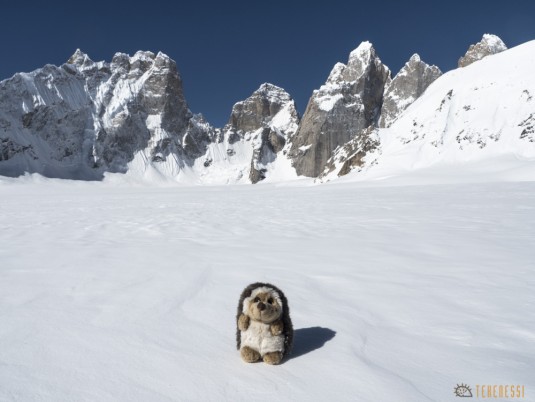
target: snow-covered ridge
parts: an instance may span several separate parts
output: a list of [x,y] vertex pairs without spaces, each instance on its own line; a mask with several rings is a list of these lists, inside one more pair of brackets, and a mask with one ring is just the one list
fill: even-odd
[[379,129],[375,133],[381,146],[364,157],[364,164],[352,173],[351,177],[355,179],[392,176],[405,172],[440,166],[460,167],[481,163],[492,165],[491,161],[496,160],[495,169],[499,169],[499,161],[506,158],[535,163],[535,81],[531,72],[535,70],[535,40],[488,57],[466,67],[448,72],[432,83],[422,95],[387,129]]

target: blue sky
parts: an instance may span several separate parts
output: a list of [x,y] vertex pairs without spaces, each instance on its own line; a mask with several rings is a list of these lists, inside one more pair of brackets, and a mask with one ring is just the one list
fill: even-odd
[[176,61],[183,79],[186,98],[192,111],[203,114],[215,127],[226,123],[233,104],[247,97],[265,81],[284,87],[295,98],[299,111],[303,112],[313,89],[317,88],[323,83],[336,61],[346,62],[349,52],[365,40],[371,41],[382,60],[395,74],[413,53],[419,53],[424,61],[437,65],[444,71],[453,69],[470,44],[479,41],[483,33],[496,33],[511,47],[535,38],[535,0],[492,1],[467,0],[461,1],[307,1],[198,1],[190,2],[153,0],[142,3],[93,0],[84,2],[51,1],[45,2],[18,1],[19,5],[2,5],[0,79],[7,78],[19,71],[31,71],[48,63],[58,65],[67,60],[76,48],[80,48],[94,60],[110,60],[114,53],[120,51],[132,54],[137,50],[163,51]]

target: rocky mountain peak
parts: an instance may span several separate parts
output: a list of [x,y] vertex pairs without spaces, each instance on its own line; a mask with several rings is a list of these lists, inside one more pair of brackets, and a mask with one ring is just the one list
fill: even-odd
[[156,56],[153,52],[147,51],[137,51],[133,56],[129,58],[130,68],[131,74],[137,76],[141,75],[153,67]]
[[236,132],[251,132],[268,125],[277,114],[286,107],[293,118],[298,119],[294,102],[291,97],[284,89],[269,83],[264,83],[258,89],[253,92],[251,96],[244,100],[236,103],[233,107],[226,130],[231,129]]
[[370,42],[363,42],[349,54],[348,64],[337,63],[331,71],[325,85],[314,91],[292,144],[290,155],[298,174],[317,178],[324,170],[328,161],[337,147],[348,142],[362,131],[371,125],[376,125],[380,113],[384,88],[390,79],[390,71],[380,60]]
[[426,90],[429,85],[439,77],[442,73],[438,67],[433,65],[431,66],[421,60],[419,54],[414,54],[390,82],[386,85],[379,125],[381,127],[387,127],[411,104]]
[[459,59],[458,63],[458,67],[465,67],[487,56],[502,52],[502,51],[507,50],[507,48],[503,41],[497,36],[492,34],[484,34],[480,42],[471,45],[465,55]]
[[132,75],[138,76],[146,72],[152,68],[159,70],[171,70],[177,73],[177,69],[175,61],[165,54],[161,52],[155,53],[148,51],[138,51],[132,57],[127,54],[118,52],[113,57],[110,66],[113,71],[119,71],[128,72],[132,69]]
[[371,58],[375,56],[375,50],[371,42],[367,41],[361,42],[357,48],[350,52],[348,64],[352,64],[358,61],[362,61],[366,62],[370,60]]
[[154,53],[150,51],[140,51],[142,50],[138,51],[131,57],[131,61],[132,63],[138,60],[144,60],[146,61],[155,59],[156,56],[155,53]]
[[111,67],[114,71],[115,70],[123,69],[127,71],[130,69],[130,59],[129,55],[124,53],[118,52],[113,57],[111,63]]
[[326,82],[327,85],[333,85],[343,81],[343,77],[342,75],[346,67],[346,65],[342,63],[338,62],[334,66],[329,75]]
[[253,92],[252,97],[262,97],[272,102],[286,102],[291,101],[291,96],[282,88],[270,83],[263,83],[257,90]]
[[481,41],[483,43],[489,48],[494,49],[497,53],[502,51],[507,50],[507,48],[504,42],[497,35],[491,34],[484,34]]
[[170,57],[163,53],[159,51],[154,59],[154,66],[158,68],[176,68],[176,64]]
[[79,49],[77,49],[73,55],[68,59],[67,63],[70,64],[75,65],[79,67],[83,67],[88,66],[94,64],[94,63],[89,57],[86,53],[83,52]]
[[232,109],[228,124],[222,130],[224,135],[223,140],[227,145],[227,151],[229,158],[233,158],[236,143],[240,144],[251,150],[251,157],[248,168],[249,179],[253,184],[264,179],[270,166],[280,157],[286,158],[286,151],[280,156],[290,137],[296,132],[299,122],[299,116],[292,98],[284,89],[269,83],[264,83],[246,99],[235,104]]
[[382,65],[381,61],[377,56],[373,46],[369,41],[363,42],[355,49],[350,53],[347,64],[340,63],[336,63],[328,77],[326,84],[337,84],[343,82],[352,82],[357,80],[362,76],[373,66]]
[[408,62],[408,64],[413,64],[421,62],[421,58],[420,58],[419,54],[415,53],[410,58]]

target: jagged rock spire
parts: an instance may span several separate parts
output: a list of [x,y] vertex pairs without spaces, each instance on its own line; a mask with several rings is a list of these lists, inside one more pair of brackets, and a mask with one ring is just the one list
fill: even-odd
[[381,61],[377,55],[373,46],[370,42],[362,42],[357,48],[350,53],[347,64],[337,63],[332,70],[325,84],[318,90],[314,91],[293,141],[290,153],[295,168],[299,175],[318,177],[323,171],[334,150],[357,136],[366,128],[377,123],[381,106],[385,84],[390,80],[390,70]]
[[419,54],[414,54],[398,73],[385,89],[385,93],[382,106],[381,117],[379,124],[380,127],[387,127],[411,104],[424,92],[429,85],[439,77],[442,73],[437,66],[431,66],[421,60]]
[[82,52],[78,47],[74,53],[68,60],[67,63],[76,65],[81,66],[85,64],[93,63],[93,62],[86,53]]
[[253,153],[250,165],[249,178],[253,184],[264,179],[267,165],[274,162],[287,143],[288,139],[296,132],[299,122],[299,116],[292,98],[284,89],[269,83],[264,83],[246,99],[235,104],[232,109],[228,124],[224,127],[225,138],[230,145],[245,137],[249,138],[253,147]]

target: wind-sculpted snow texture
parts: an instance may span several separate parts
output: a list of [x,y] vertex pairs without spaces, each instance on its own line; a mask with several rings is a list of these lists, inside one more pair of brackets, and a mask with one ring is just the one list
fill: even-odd
[[[147,187],[36,179],[0,179],[0,401],[8,401],[292,401],[454,401],[455,384],[524,384],[527,397],[535,394],[535,320],[529,307],[535,304],[534,248],[535,228],[535,183],[454,184],[425,186],[376,186],[349,183],[302,187],[288,185]],[[283,289],[289,301],[295,332],[293,353],[281,367],[243,363],[235,346],[235,311],[241,290],[252,281],[270,282]],[[447,168],[444,172],[456,181],[456,174]]]

